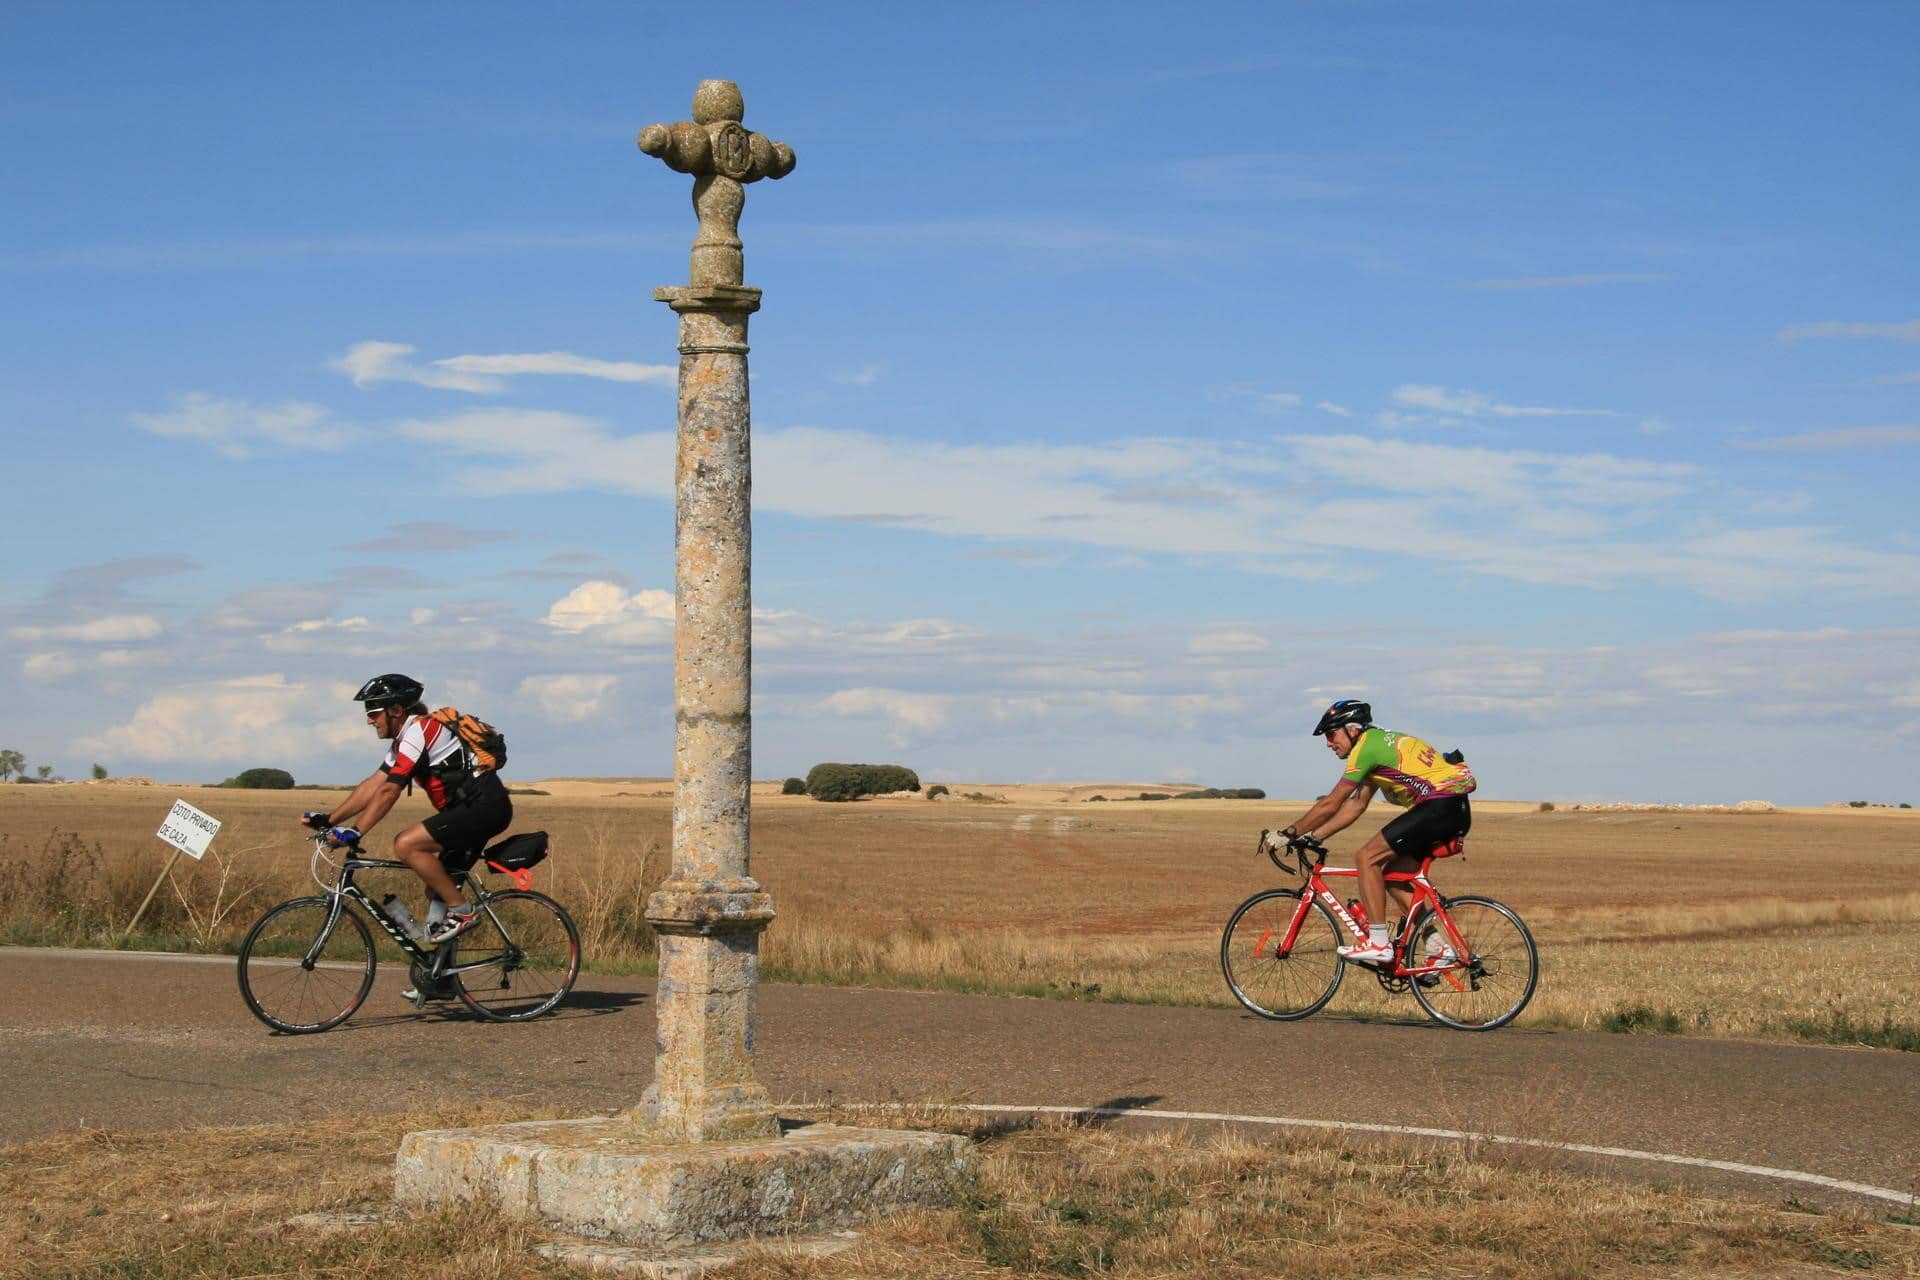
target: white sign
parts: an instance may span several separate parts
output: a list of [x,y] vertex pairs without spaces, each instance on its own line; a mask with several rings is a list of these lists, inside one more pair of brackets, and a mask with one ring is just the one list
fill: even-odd
[[204,855],[222,822],[182,801],[176,801],[156,834],[158,838],[198,860]]

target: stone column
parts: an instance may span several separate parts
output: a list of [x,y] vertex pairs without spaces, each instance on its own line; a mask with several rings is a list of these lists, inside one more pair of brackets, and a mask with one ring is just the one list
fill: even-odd
[[637,1107],[616,1116],[409,1133],[395,1158],[395,1199],[411,1207],[480,1201],[563,1232],[665,1252],[633,1256],[596,1244],[583,1256],[656,1274],[689,1274],[715,1262],[715,1254],[675,1252],[747,1236],[838,1230],[899,1208],[949,1204],[973,1183],[978,1163],[964,1137],[934,1132],[897,1132],[815,1124],[783,1130],[753,1069],[758,936],[773,917],[771,899],[750,876],[750,505],[747,325],[761,294],[743,284],[738,222],[747,182],[792,171],[793,151],[743,129],[740,93],[729,81],[703,81],[694,98],[694,120],[642,130],[640,149],[695,177],[694,203],[700,222],[689,285],[656,291],[680,317],[676,553],[676,779],[671,876],[648,902],[646,915],[661,934],[655,1078]]
[[694,204],[700,227],[692,248],[690,285],[658,289],[655,296],[679,314],[679,407],[676,483],[675,791],[671,877],[648,902],[647,917],[660,933],[655,1079],[629,1117],[656,1141],[722,1141],[777,1137],[780,1131],[769,1097],[752,1072],[759,933],[774,918],[771,899],[750,876],[750,419],[747,359],[748,316],[759,307],[760,290],[741,284],[743,264],[738,228],[746,181],[786,175],[794,166],[792,150],[742,128],[743,101],[731,82],[708,80],[694,94],[694,120],[643,129],[638,145],[678,170],[695,174]]

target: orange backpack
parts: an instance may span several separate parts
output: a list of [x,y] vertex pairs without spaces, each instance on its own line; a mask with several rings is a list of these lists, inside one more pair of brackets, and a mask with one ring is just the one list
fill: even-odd
[[460,740],[467,753],[472,768],[496,772],[505,765],[507,757],[504,736],[487,722],[449,706],[440,708],[431,713],[432,719],[452,729]]

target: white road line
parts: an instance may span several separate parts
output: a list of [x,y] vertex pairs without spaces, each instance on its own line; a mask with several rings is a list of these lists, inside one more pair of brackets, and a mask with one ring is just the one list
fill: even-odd
[[1041,1114],[1146,1118],[1220,1122],[1410,1136],[1489,1143],[1672,1164],[1813,1185],[1879,1199],[1911,1209],[1916,1205],[1916,1194],[1806,1172],[1666,1153],[1436,1128],[1298,1118],[1115,1107],[1082,1107],[1037,1105],[869,1103],[888,1110],[928,1108],[988,1113]]

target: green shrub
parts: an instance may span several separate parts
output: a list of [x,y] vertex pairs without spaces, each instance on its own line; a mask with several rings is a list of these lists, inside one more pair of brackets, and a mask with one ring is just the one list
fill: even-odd
[[803,795],[807,793],[807,785],[803,779],[796,777],[788,777],[782,783],[781,795]]
[[1555,806],[1553,802],[1549,801],[1544,801],[1539,803],[1538,808],[1538,812],[1551,812],[1555,811]]
[[937,796],[942,796],[950,794],[949,788],[943,784],[935,784],[927,788],[925,794],[928,799],[932,799]]
[[903,766],[888,765],[823,763],[813,767],[805,779],[805,792],[817,800],[834,801],[850,801],[864,796],[921,789],[917,773]]
[[1862,800],[1848,801],[1848,806],[1854,808],[1863,808],[1868,807],[1868,801]]
[[1101,794],[1096,794],[1090,797],[1089,797],[1087,802],[1106,802],[1108,798]]
[[1151,792],[1143,792],[1138,794],[1137,799],[1143,801],[1163,801],[1171,798],[1169,793]]
[[283,769],[264,767],[249,768],[221,783],[221,787],[244,789],[289,790],[295,786],[293,775]]

